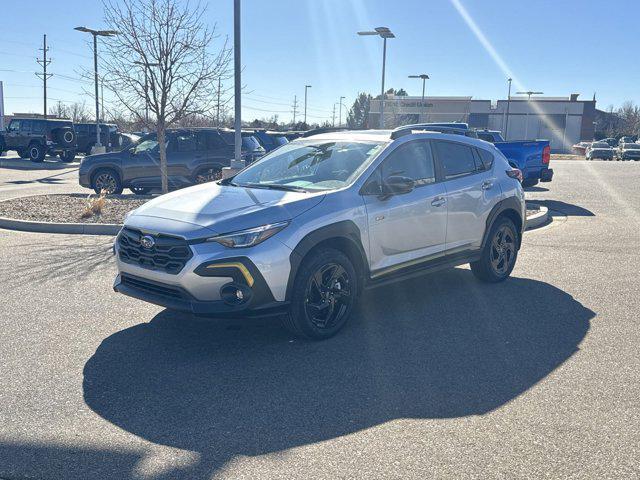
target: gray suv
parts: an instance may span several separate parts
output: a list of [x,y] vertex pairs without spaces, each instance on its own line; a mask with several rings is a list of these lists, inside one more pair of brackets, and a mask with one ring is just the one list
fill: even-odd
[[115,243],[118,270],[113,289],[124,294],[174,310],[210,317],[281,316],[289,329],[300,336],[316,339],[329,338],[345,325],[362,290],[469,262],[474,275],[486,283],[504,281],[514,268],[525,222],[525,203],[520,174],[492,144],[464,136],[439,133],[415,126],[393,131],[351,131],[327,133],[293,141],[271,152],[230,179],[188,188],[156,198],[130,213]]

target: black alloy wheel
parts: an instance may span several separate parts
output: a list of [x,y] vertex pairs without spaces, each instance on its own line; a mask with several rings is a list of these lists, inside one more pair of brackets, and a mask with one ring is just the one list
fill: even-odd
[[95,174],[92,184],[93,189],[97,194],[101,194],[103,191],[107,194],[118,194],[122,193],[122,187],[119,179],[115,173],[109,170],[102,170]]
[[352,301],[352,282],[348,273],[342,266],[336,263],[327,263],[316,270],[314,274],[309,278],[305,294],[305,312],[310,322],[317,328],[321,330],[325,329],[329,330],[339,324],[349,308]]
[[496,275],[502,276],[512,268],[515,261],[516,243],[516,238],[514,233],[509,225],[503,224],[497,230],[492,238],[490,251],[491,265]]

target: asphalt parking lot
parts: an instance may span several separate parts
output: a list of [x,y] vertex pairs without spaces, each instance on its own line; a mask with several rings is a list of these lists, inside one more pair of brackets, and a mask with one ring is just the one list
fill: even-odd
[[[36,234],[0,230],[0,353],[0,478],[27,479],[392,478],[638,478],[640,474],[640,317],[640,164],[633,162],[557,161],[554,182],[532,188],[528,195],[553,211],[553,224],[526,234],[513,277],[500,285],[479,284],[466,267],[369,292],[352,322],[337,337],[319,344],[296,340],[272,320],[201,322],[116,294],[110,289],[115,271],[108,237]],[[54,171],[5,168],[0,163],[0,200],[26,192],[81,191],[72,167]]]

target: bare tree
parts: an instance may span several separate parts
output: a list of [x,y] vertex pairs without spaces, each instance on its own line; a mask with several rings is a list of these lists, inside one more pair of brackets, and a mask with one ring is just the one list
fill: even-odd
[[49,113],[50,115],[54,115],[60,118],[69,118],[75,123],[82,123],[87,122],[91,119],[85,102],[75,102],[68,105],[60,101],[59,101],[51,107],[50,106]]
[[[107,54],[102,64],[109,76],[109,82],[105,85],[122,105],[138,120],[156,129],[159,146],[162,187],[163,193],[168,191],[166,152],[166,129],[185,118],[200,115],[210,115],[216,104],[214,97],[219,79],[229,78],[231,53],[226,41],[222,41],[215,53],[209,52],[215,39],[215,28],[209,29],[201,23],[206,8],[199,4],[191,5],[188,1],[166,0],[104,0],[105,22],[110,29],[116,30],[120,33],[105,43]],[[148,123],[145,112],[147,107],[151,115]]]

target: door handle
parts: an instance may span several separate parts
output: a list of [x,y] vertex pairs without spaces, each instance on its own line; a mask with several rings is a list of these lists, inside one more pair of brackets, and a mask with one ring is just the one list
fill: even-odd
[[489,180],[485,180],[482,184],[481,186],[482,190],[490,190],[494,185],[493,181]]
[[446,203],[446,199],[444,197],[440,196],[435,198],[434,198],[431,203],[432,206],[438,207],[442,206]]

